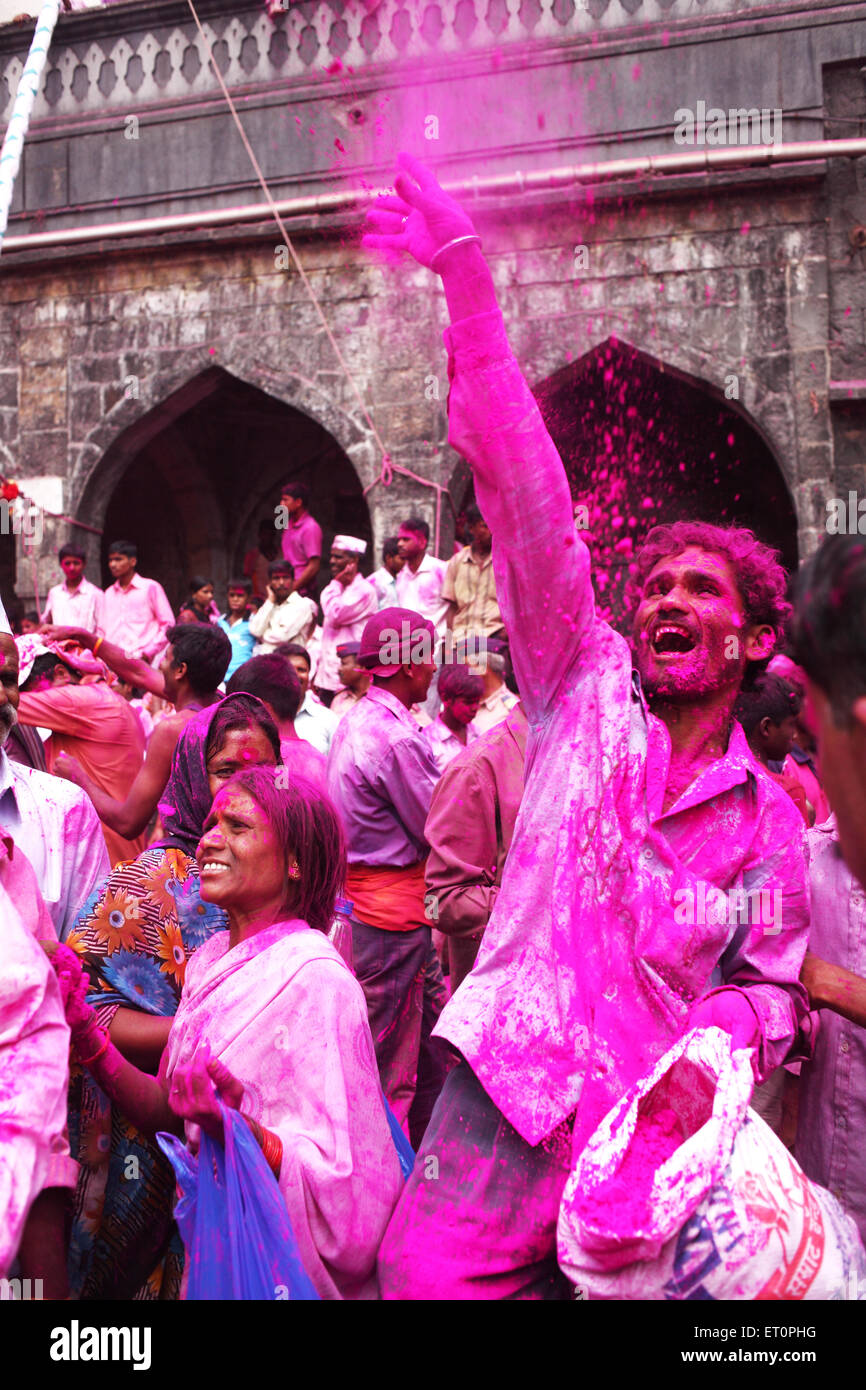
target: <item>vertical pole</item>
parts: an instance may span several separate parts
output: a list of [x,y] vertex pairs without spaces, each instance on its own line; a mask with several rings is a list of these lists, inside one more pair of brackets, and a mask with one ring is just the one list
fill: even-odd
[[61,0],[45,0],[40,12],[26,63],[21,75],[13,106],[13,110],[0,152],[0,249],[6,232],[16,177],[20,166],[23,145],[59,12]]

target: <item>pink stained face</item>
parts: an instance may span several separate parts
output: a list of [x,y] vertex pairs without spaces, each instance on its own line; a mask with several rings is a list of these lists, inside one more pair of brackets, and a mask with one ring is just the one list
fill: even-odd
[[232,729],[227,732],[222,747],[210,756],[207,764],[208,782],[211,793],[214,798],[227,780],[237,772],[256,765],[276,765],[276,756],[269,740],[263,729],[256,724],[245,728]]
[[451,713],[456,720],[465,726],[471,723],[477,714],[480,702],[480,698],[470,699],[461,698],[448,703]]
[[73,557],[66,557],[60,562],[60,566],[66,578],[68,585],[73,588],[77,586],[83,574],[84,564],[80,559]]
[[284,847],[278,844],[275,833],[264,812],[251,795],[241,788],[229,786],[218,792],[196,852],[196,860],[200,870],[202,898],[228,909],[232,907],[248,912],[283,898],[286,881]]
[[405,562],[413,560],[424,554],[427,543],[423,535],[404,526],[400,526],[398,534],[398,542],[400,558]]
[[[862,770],[866,764],[866,701],[858,701],[855,706],[855,717],[850,727],[836,724],[829,701],[823,690],[810,680],[808,684],[808,692],[818,727],[818,769],[821,782],[836,818],[840,845],[845,862],[862,885],[866,889],[866,779]],[[858,707],[862,713],[856,717]]]
[[679,554],[662,558],[647,577],[634,623],[635,660],[646,693],[688,702],[725,686],[739,687],[746,658],[747,630],[744,609],[732,568],[724,556],[691,545]]
[[0,706],[9,705],[13,710],[18,708],[20,698],[19,685],[19,661],[18,650],[14,639],[10,634],[0,633]]

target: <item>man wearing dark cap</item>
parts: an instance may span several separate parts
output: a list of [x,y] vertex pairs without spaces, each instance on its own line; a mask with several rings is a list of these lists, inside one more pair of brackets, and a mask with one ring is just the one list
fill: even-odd
[[336,654],[339,663],[338,670],[339,679],[343,688],[337,693],[331,705],[331,712],[339,717],[344,716],[367,693],[372,681],[372,675],[357,664],[360,651],[360,642],[347,642],[337,645]]
[[328,788],[342,812],[348,851],[346,894],[354,903],[352,923],[355,973],[365,993],[383,1089],[397,1117],[415,1146],[420,1142],[447,1071],[448,1049],[430,1035],[445,1002],[445,988],[424,910],[424,868],[429,846],[423,833],[439,771],[409,710],[425,699],[434,673],[435,630],[431,621],[408,609],[386,608],[367,619],[356,663],[373,678],[366,695],[342,718],[332,741],[328,765]]

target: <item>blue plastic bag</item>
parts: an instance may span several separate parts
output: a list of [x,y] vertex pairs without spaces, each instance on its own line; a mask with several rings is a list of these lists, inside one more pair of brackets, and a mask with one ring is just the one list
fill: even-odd
[[304,1268],[282,1194],[265,1157],[238,1111],[221,1106],[225,1130],[225,1148],[202,1132],[197,1159],[173,1134],[157,1133],[157,1140],[175,1172],[180,1194],[174,1213],[186,1250],[189,1272],[187,1295],[188,1300],[318,1300],[318,1295]]
[[403,1131],[393,1112],[383,1092],[382,1098],[391,1134],[397,1153],[403,1178],[407,1181],[413,1169],[416,1156],[409,1140]]

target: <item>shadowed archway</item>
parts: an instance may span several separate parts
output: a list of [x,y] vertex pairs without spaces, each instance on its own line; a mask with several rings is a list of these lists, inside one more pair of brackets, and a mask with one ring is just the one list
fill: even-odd
[[779,550],[787,569],[797,568],[797,514],[781,468],[763,435],[735,403],[708,384],[674,369],[611,337],[578,360],[545,379],[534,391],[553,439],[565,465],[575,505],[585,507],[599,604],[607,617],[622,630],[627,629],[624,595],[630,562],[652,526],[682,518],[750,527],[764,542]]
[[311,490],[310,509],[323,528],[323,567],[319,582],[328,582],[327,557],[333,534],[347,531],[371,542],[370,517],[359,478],[343,449],[317,420],[216,366],[198,374],[116,437],[89,479],[77,513],[84,519],[100,514],[103,534],[100,557],[103,585],[111,582],[106,563],[109,543],[122,537],[136,542],[139,552],[138,571],[161,581],[175,609],[186,595],[189,578],[195,573],[213,579],[221,605],[227,580],[242,571],[244,554],[255,545],[261,520],[273,522],[281,484],[289,478],[307,483]]

